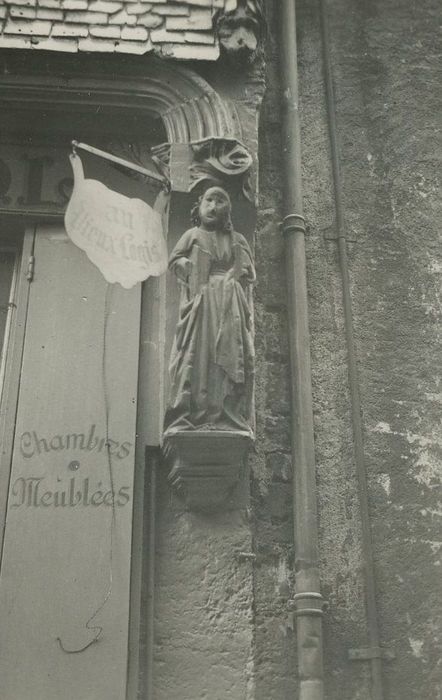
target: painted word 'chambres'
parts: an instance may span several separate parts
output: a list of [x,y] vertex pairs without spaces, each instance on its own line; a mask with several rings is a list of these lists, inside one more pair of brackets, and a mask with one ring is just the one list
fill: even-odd
[[26,431],[21,434],[20,439],[20,451],[23,457],[28,459],[37,456],[54,451],[69,451],[102,452],[106,454],[108,449],[110,455],[120,460],[129,456],[133,446],[131,442],[127,441],[121,442],[96,435],[96,425],[92,424],[88,430],[84,432],[75,432],[63,434],[55,434],[51,436],[42,436],[37,434],[36,431]]

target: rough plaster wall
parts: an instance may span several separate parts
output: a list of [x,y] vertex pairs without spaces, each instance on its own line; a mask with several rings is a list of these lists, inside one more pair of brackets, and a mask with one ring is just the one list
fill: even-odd
[[386,687],[389,699],[441,698],[442,692],[440,622],[441,602],[441,515],[440,478],[441,474],[440,301],[442,250],[440,235],[440,205],[439,176],[441,83],[437,65],[440,55],[436,37],[441,5],[435,0],[416,3],[405,0],[391,0],[386,3],[335,3],[332,25],[339,129],[341,143],[347,222],[357,241],[352,247],[352,276],[355,323],[363,406],[382,642],[393,647],[398,659],[386,666]]
[[155,700],[253,700],[252,632],[253,626],[252,585],[250,560],[244,554],[250,553],[251,545],[247,509],[248,498],[246,479],[236,494],[232,509],[219,515],[203,515],[186,511],[181,501],[172,493],[164,478],[160,486],[158,505],[155,617],[155,643],[154,694]]
[[288,347],[286,327],[285,285],[282,240],[279,224],[281,217],[282,184],[281,175],[281,135],[279,107],[279,69],[278,60],[279,44],[273,8],[267,3],[269,28],[266,63],[267,69],[267,89],[260,115],[259,148],[260,169],[259,212],[256,241],[256,258],[258,281],[255,293],[256,348],[257,358],[256,392],[257,436],[256,453],[252,462],[252,503],[254,518],[254,546],[257,557],[254,569],[255,625],[255,639],[256,643],[255,664],[256,700],[294,698],[296,691],[295,640],[292,621],[289,616],[287,602],[291,594],[291,574],[293,559],[293,538],[291,466],[290,460]]
[[[385,695],[388,700],[438,700],[442,695],[440,635],[440,492],[440,331],[441,245],[438,230],[436,141],[440,133],[440,85],[437,81],[437,20],[440,9],[436,0],[375,2],[332,0],[329,5],[346,223],[349,237],[357,242],[348,245],[372,523],[382,645],[395,649],[397,660],[384,664]],[[348,649],[367,645],[360,525],[348,387],[341,286],[336,243],[324,239],[333,232],[334,216],[317,1],[298,1],[300,95],[302,119],[304,199],[308,228],[307,245],[321,560],[323,593],[331,605],[324,621],[326,697],[338,700],[368,700],[370,696],[369,664],[348,661]],[[278,700],[296,697],[295,643],[286,611],[292,551],[288,414],[287,351],[282,243],[278,227],[281,197],[278,84],[277,3],[268,3],[270,24],[268,87],[261,118],[260,149],[260,213],[257,238],[258,285],[256,294],[258,442],[252,481],[257,561],[254,569],[256,665],[256,698]]]

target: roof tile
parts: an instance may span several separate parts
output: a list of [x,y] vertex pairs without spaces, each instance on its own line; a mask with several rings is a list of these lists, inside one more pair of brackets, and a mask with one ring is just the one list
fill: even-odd
[[3,30],[5,34],[21,34],[25,36],[32,36],[37,35],[46,36],[50,33],[52,25],[50,21],[40,20],[15,20],[10,18],[6,22]]
[[35,19],[37,11],[35,7],[17,6],[11,6],[9,11],[10,17],[24,18],[29,19]]
[[109,24],[117,24],[121,27],[126,25],[131,26],[137,24],[137,17],[134,15],[129,15],[125,9],[124,9],[114,14],[109,15]]
[[61,9],[61,0],[39,0],[38,7],[41,8],[57,9]]
[[47,50],[57,51],[78,52],[78,45],[76,39],[61,39],[50,37],[39,41],[38,44],[33,46],[32,48],[37,48]]
[[51,34],[52,37],[84,37],[88,36],[89,30],[88,26],[85,24],[71,24],[67,25],[63,23],[54,23]]
[[123,27],[121,34],[121,38],[128,40],[147,41],[149,35],[147,29],[144,27]]
[[84,23],[85,25],[100,24],[107,24],[108,20],[108,15],[104,13],[97,13],[85,11],[68,11],[65,15],[65,22],[70,23]]
[[78,46],[79,50],[83,51],[102,52],[113,52],[115,49],[115,41],[104,39],[87,37],[79,39]]
[[57,9],[53,9],[43,8],[38,7],[36,11],[36,15],[38,19],[57,20],[63,20],[63,14],[62,10]]
[[5,6],[11,5],[15,5],[31,7],[35,7],[36,5],[36,0],[9,0],[4,2]]
[[31,48],[31,43],[29,37],[17,36],[7,36],[3,35],[5,36],[0,36],[0,48]]
[[146,8],[144,3],[137,1],[139,2],[128,4],[126,8],[128,13],[129,14],[142,14],[146,13]]
[[89,11],[110,13],[114,13],[123,8],[123,2],[113,2],[106,0],[95,0],[94,2],[90,3],[88,9]]
[[120,52],[138,55],[153,51],[164,56],[186,59],[216,60],[219,54],[218,44],[213,27],[213,14],[216,9],[235,9],[239,0],[0,0],[0,47],[43,49],[58,51]]
[[153,49],[152,43],[149,38],[149,40],[144,42],[132,41],[124,41],[116,42],[115,48],[115,52],[120,53],[124,53],[142,55],[149,52]]
[[62,8],[66,10],[88,10],[88,1],[86,0],[62,0]]
[[143,26],[147,28],[154,29],[158,27],[163,23],[163,19],[161,16],[151,13],[146,13],[137,17],[137,24]]
[[162,15],[172,16],[185,15],[190,15],[190,10],[189,6],[183,3],[178,4],[169,4],[165,6],[159,5],[155,7],[155,13]]
[[89,27],[89,33],[91,37],[110,38],[116,39],[120,38],[121,32],[121,28],[117,25],[109,25],[105,26],[101,25],[93,25]]

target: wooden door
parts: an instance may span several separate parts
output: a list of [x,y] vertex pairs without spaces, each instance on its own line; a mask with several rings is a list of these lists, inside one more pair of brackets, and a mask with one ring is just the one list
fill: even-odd
[[81,250],[71,243],[60,226],[38,226],[35,239],[35,274],[30,289],[0,579],[0,697],[4,700],[125,700],[126,687],[133,488],[140,312],[140,284],[129,291],[107,283]]

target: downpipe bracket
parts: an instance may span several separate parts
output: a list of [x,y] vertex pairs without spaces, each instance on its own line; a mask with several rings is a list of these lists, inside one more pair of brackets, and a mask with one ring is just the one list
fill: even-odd
[[290,214],[284,217],[280,225],[284,236],[292,233],[299,232],[305,234],[306,232],[306,226],[305,219],[302,215],[298,214]]
[[323,234],[324,240],[329,241],[333,241],[337,242],[341,239],[348,243],[357,243],[357,240],[354,234],[352,233],[349,235],[345,233],[338,233],[336,226],[333,225],[325,229]]
[[388,648],[376,647],[364,647],[366,648],[352,649],[348,649],[348,658],[353,661],[361,661],[375,659],[381,659],[390,661],[395,659],[396,657],[394,650]]
[[324,600],[323,596],[318,592],[310,592],[302,592],[294,595],[293,599],[290,599],[287,604],[290,611],[295,617],[304,616],[321,616],[328,610],[329,606],[328,602]]

